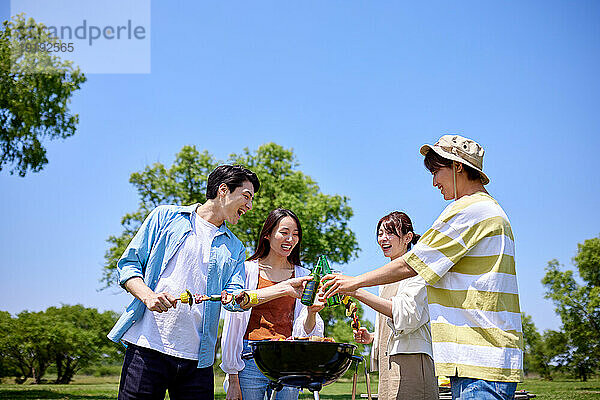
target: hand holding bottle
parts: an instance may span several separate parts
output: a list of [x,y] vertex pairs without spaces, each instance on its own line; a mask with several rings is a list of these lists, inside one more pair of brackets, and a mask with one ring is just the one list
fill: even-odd
[[325,306],[325,301],[324,303],[323,295],[319,288],[319,292],[315,297],[315,299],[312,305],[307,307],[309,313],[317,313],[321,311]]
[[300,277],[292,278],[282,282],[278,283],[284,286],[287,295],[296,298],[301,298],[306,284],[312,279],[310,275]]

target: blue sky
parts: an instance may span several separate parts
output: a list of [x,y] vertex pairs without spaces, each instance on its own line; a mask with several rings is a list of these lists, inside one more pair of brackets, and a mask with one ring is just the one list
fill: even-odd
[[[456,2],[410,2],[308,1],[300,3],[266,1],[244,2],[151,2],[151,74],[91,74],[70,105],[81,118],[76,135],[64,141],[47,143],[49,163],[43,171],[23,178],[0,171],[0,205],[4,216],[0,231],[1,309],[14,313],[67,303],[121,311],[129,298],[115,289],[98,292],[107,236],[120,233],[120,217],[137,208],[138,198],[128,180],[130,174],[158,161],[169,165],[182,146],[192,144],[224,160],[231,153],[272,141],[295,151],[303,171],[317,181],[324,193],[347,195],[355,214],[350,224],[362,250],[358,259],[343,267],[344,272],[353,276],[385,263],[373,233],[379,217],[393,210],[405,210],[412,218],[417,232],[424,232],[447,204],[431,183],[431,176],[424,168],[418,150],[422,143],[434,143],[441,134],[458,133],[475,139],[486,148],[484,168],[491,180],[487,190],[502,204],[512,223],[516,241],[516,257],[522,310],[531,315],[539,329],[557,329],[560,323],[540,284],[547,262],[555,258],[569,268],[578,243],[600,234],[598,159],[600,118],[600,3],[594,1]],[[2,20],[10,14],[6,0],[0,7]]]

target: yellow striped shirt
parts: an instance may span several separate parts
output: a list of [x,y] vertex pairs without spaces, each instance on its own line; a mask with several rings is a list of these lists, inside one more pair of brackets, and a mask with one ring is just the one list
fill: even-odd
[[522,358],[523,339],[514,256],[514,238],[508,218],[498,203],[486,193],[480,192],[461,198],[448,206],[410,252],[402,257],[415,271],[427,281],[434,357],[437,375],[468,377],[493,381],[519,382],[523,379]]

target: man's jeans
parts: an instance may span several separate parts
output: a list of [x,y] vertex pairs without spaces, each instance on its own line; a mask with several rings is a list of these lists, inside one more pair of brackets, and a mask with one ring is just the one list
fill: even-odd
[[184,359],[167,355],[154,350],[129,344],[125,356],[119,389],[118,400],[164,400],[167,388],[171,400],[214,400],[213,366],[205,368],[197,368],[198,361]]
[[488,381],[480,379],[454,377],[450,377],[452,398],[454,400],[513,400],[517,385],[517,382],[504,382]]

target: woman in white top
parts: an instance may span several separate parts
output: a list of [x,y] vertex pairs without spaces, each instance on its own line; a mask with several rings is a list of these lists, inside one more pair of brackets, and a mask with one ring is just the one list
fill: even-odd
[[[298,299],[283,297],[254,307],[248,311],[241,313],[226,312],[222,338],[222,359],[221,368],[227,375],[225,384],[227,393],[226,400],[262,400],[266,393],[270,398],[269,381],[258,369],[253,359],[242,361],[241,354],[252,352],[248,342],[255,340],[282,339],[289,337],[323,336],[324,324],[318,313],[323,307],[322,302],[306,308]],[[285,209],[276,209],[269,214],[261,230],[256,251],[245,263],[246,273],[245,287],[252,290],[272,285],[290,278],[304,276],[311,272],[300,266],[300,245],[302,237],[302,231],[299,219],[292,211]],[[294,400],[298,398],[299,388],[284,387],[277,395],[277,400]]]
[[[425,281],[419,276],[414,277],[380,287],[379,297],[359,288],[352,296],[378,312],[374,333],[370,333],[364,327],[354,332],[356,342],[366,344],[373,343],[371,355],[372,369],[379,370],[379,378],[378,395],[380,400],[401,399],[438,400],[437,380],[435,376]],[[406,213],[395,211],[381,218],[377,226],[377,240],[385,256],[392,260],[405,254],[420,237],[413,230],[412,222]]]

